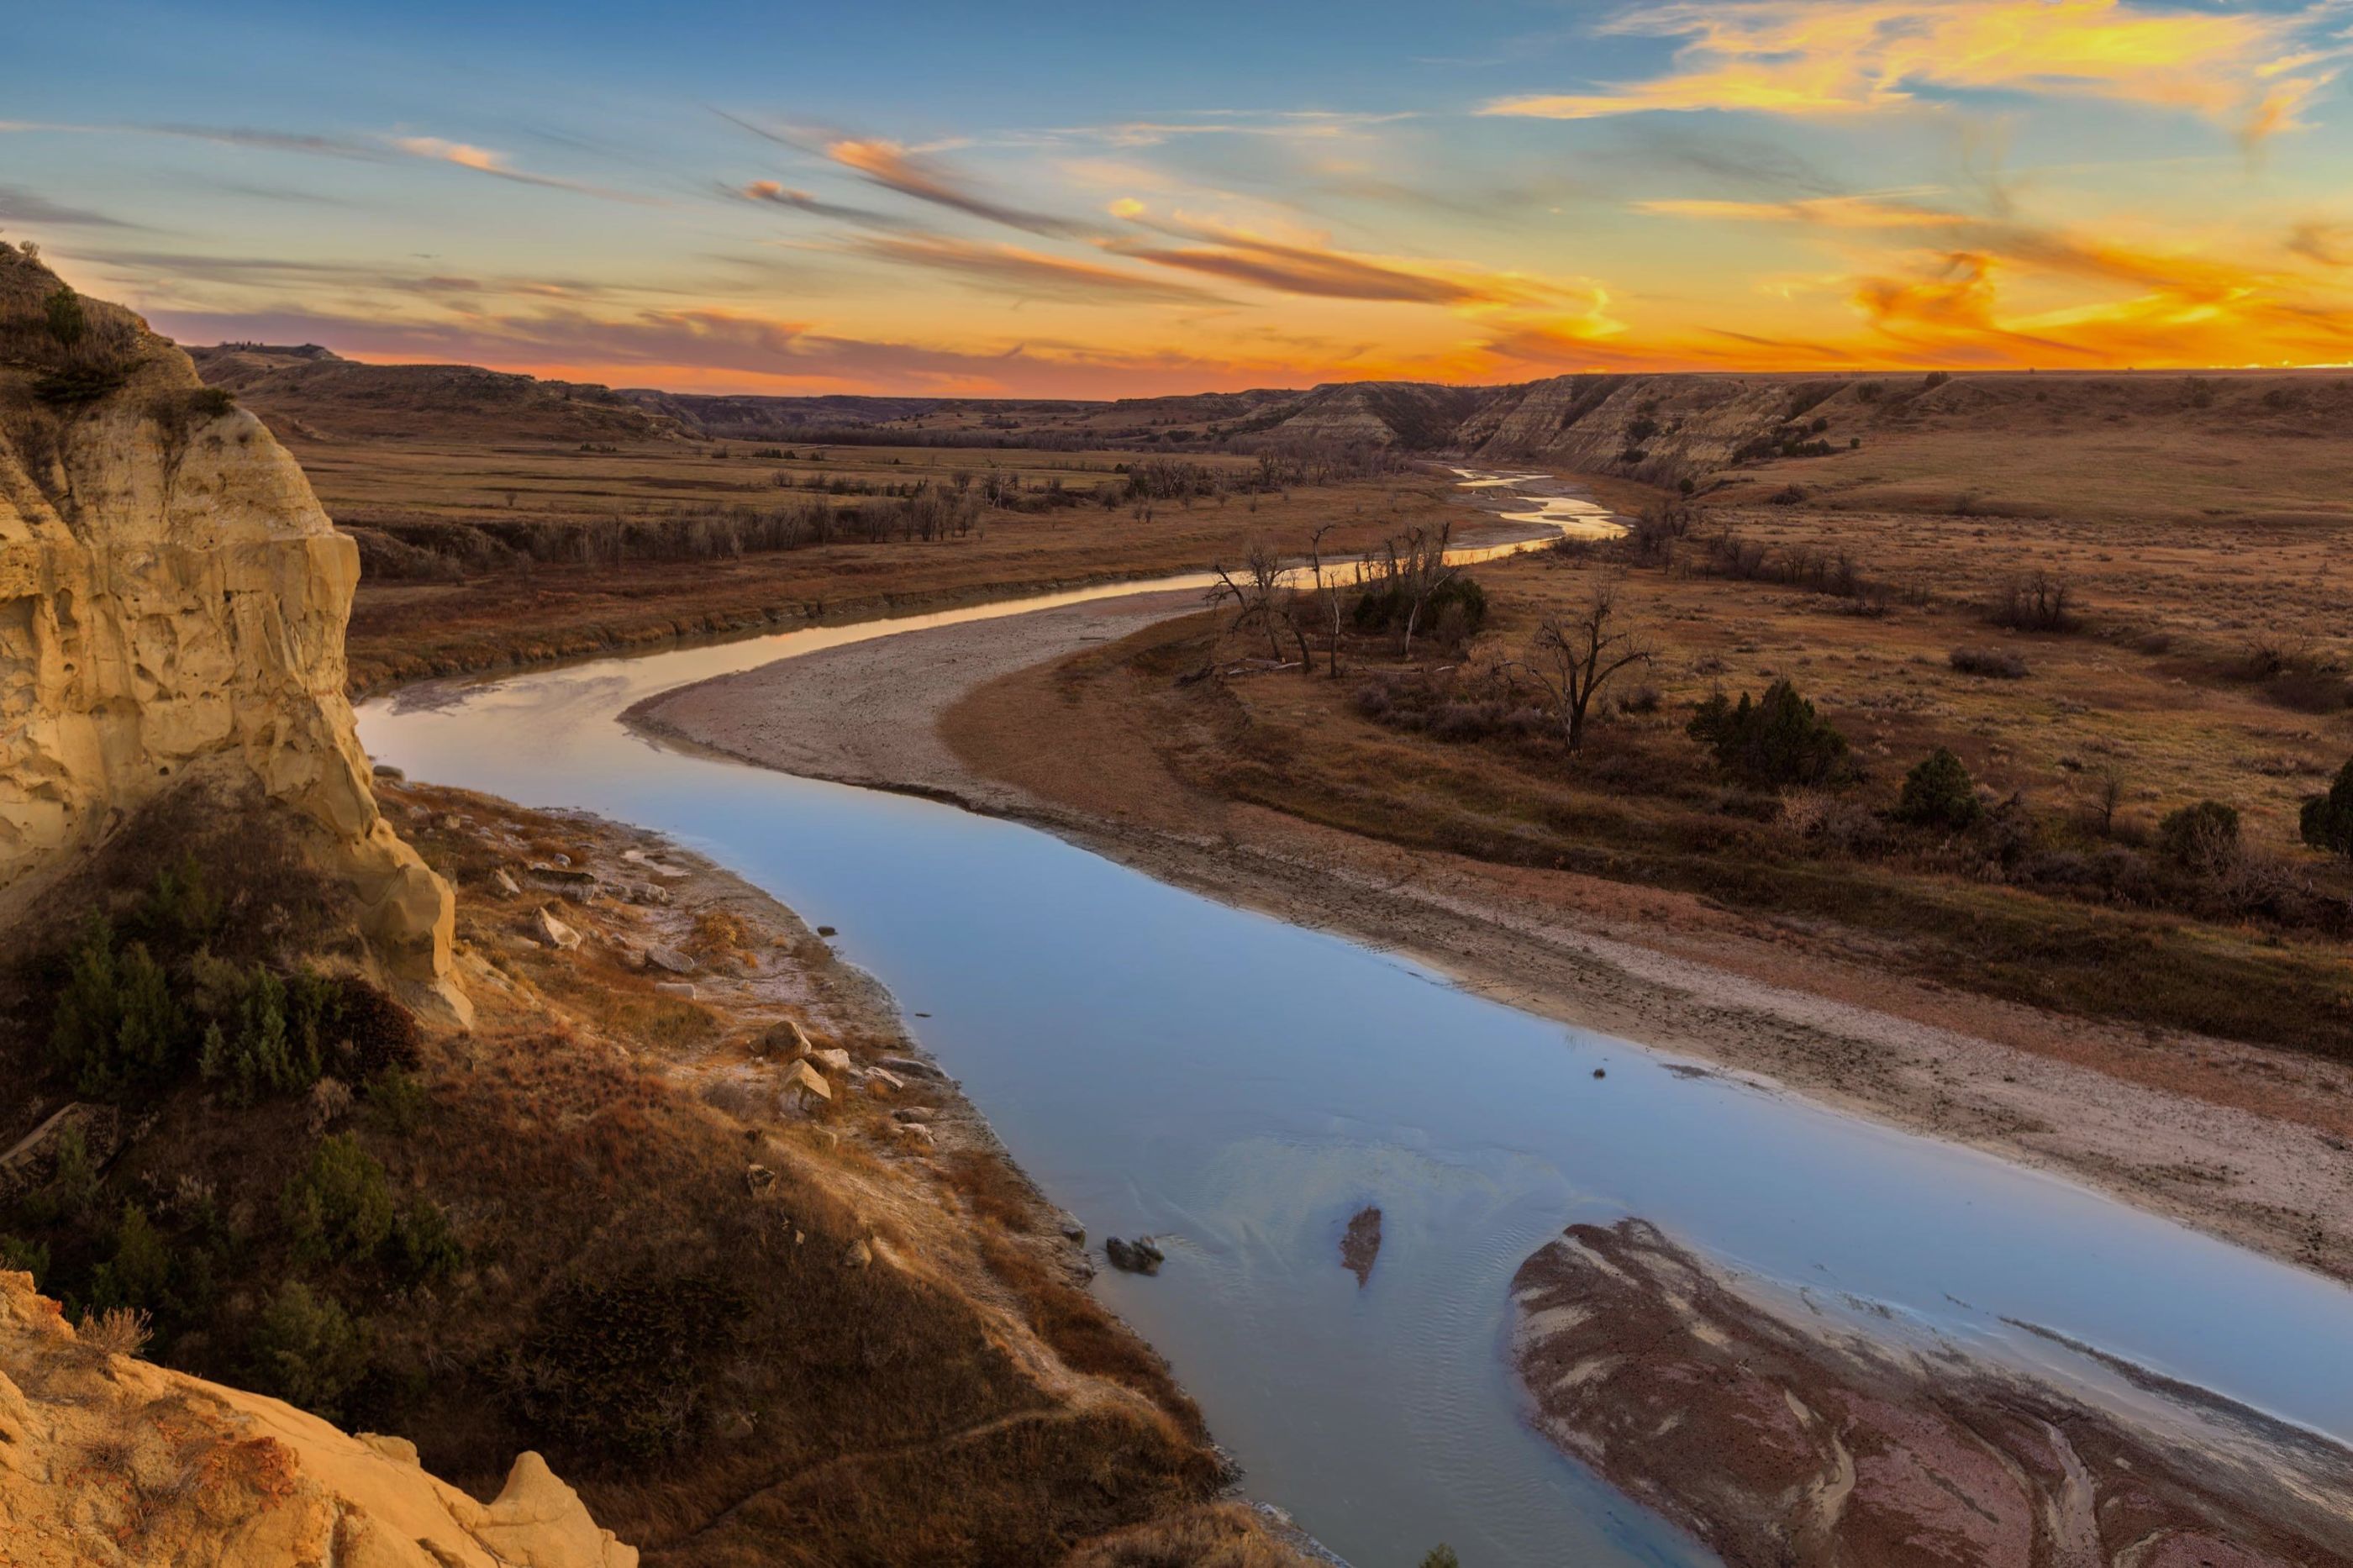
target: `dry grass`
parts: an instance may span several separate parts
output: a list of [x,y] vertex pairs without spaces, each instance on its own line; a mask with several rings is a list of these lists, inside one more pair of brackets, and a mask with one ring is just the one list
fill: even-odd
[[[1360,648],[1362,666],[1343,682],[1265,674],[1176,689],[1165,683],[1211,660],[1208,623],[1139,637],[1116,651],[1160,689],[1162,749],[1181,777],[1215,793],[1411,847],[1673,889],[1830,931],[1885,963],[2004,998],[2344,1056],[2353,1037],[2353,1003],[2340,932],[2353,876],[2298,846],[2295,812],[2353,749],[2353,713],[2297,713],[2222,657],[2258,612],[2320,664],[2344,657],[2346,632],[2311,539],[2266,552],[2182,543],[2131,549],[2131,527],[1896,517],[1858,520],[1777,509],[1718,517],[1774,551],[1853,550],[1871,574],[1922,581],[1926,598],[1857,616],[1852,599],[1674,568],[1633,573],[1621,597],[1659,647],[1660,658],[1631,683],[1656,691],[1655,711],[1614,711],[1583,757],[1568,760],[1541,725],[1518,722],[1508,690],[1479,671],[1513,654],[1544,616],[1577,609],[1604,564],[1554,555],[1481,567],[1493,617],[1472,650],[1387,675],[1420,705],[1405,722],[1388,694],[1356,695],[1394,663],[1394,649]],[[1852,741],[1862,780],[1831,802],[1786,804],[1725,786],[1682,731],[1693,706],[1714,690],[1754,692],[1788,678]],[[2172,808],[2211,796],[2240,809],[2256,877],[2233,888],[2044,892],[2053,879],[2104,870],[2105,842],[2084,828],[2112,773],[2124,781],[2114,839],[2129,845]],[[1957,752],[1994,802],[2016,796],[2039,825],[2030,844],[1938,838],[1886,824],[1905,770],[1939,746]],[[2090,624],[2077,634],[2012,635],[1956,661],[1957,641],[1984,637],[1978,608],[2025,553],[2078,584]],[[2022,667],[2024,678],[1988,680],[1972,670]]]

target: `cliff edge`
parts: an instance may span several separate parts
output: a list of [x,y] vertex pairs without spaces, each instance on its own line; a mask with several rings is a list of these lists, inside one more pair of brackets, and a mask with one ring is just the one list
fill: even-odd
[[282,1403],[155,1367],[77,1334],[26,1273],[0,1271],[0,1531],[9,1563],[33,1568],[143,1563],[220,1563],[240,1568],[287,1568],[328,1563],[366,1568],[636,1568],[639,1553],[596,1526],[575,1494],[533,1452],[519,1456],[499,1497],[486,1506],[422,1470],[413,1447],[399,1438],[350,1435]]
[[0,242],[0,922],[152,799],[191,785],[265,797],[300,825],[308,852],[355,890],[376,959],[417,1006],[446,1022],[465,1023],[471,1012],[449,973],[454,907],[449,890],[378,814],[345,691],[343,634],[359,574],[356,545],[334,530],[298,466],[258,419],[200,382],[187,355],[121,308],[79,298],[31,254]]

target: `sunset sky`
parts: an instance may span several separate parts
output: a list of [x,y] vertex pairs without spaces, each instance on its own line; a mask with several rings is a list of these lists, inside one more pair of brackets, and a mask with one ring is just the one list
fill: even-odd
[[2119,0],[1747,0],[1631,6],[1451,0],[1447,4],[680,4],[149,5],[84,0],[16,9],[0,69],[0,236],[32,240],[79,288],[132,304],[180,341],[318,342],[355,358],[461,361],[599,382],[695,390],[1110,396],[1390,377],[1495,383],[1588,369],[2305,364],[2353,363],[2353,0],[2308,5],[2140,4]]

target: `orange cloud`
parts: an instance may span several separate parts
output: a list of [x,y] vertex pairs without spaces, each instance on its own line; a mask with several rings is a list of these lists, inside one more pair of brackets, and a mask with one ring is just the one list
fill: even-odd
[[1921,90],[1998,90],[2090,97],[2182,110],[2226,122],[2252,139],[2296,126],[2301,108],[2337,75],[2342,40],[2309,41],[2327,33],[2319,10],[2284,14],[2160,9],[2116,0],[1737,0],[1718,4],[1685,2],[1629,11],[1603,25],[1607,33],[1683,38],[1673,72],[1582,93],[1514,97],[1490,103],[1482,113],[1573,120],[1638,112],[1728,110],[1808,116],[1852,115],[1912,103]]
[[1116,203],[1114,213],[1154,231],[1192,243],[1171,246],[1132,240],[1106,240],[1102,243],[1116,254],[1240,282],[1275,292],[1326,299],[1425,304],[1458,308],[1536,305],[1588,296],[1592,290],[1509,273],[1489,272],[1460,265],[1407,261],[1344,251],[1308,237],[1278,239],[1237,227],[1182,218],[1153,218],[1138,202]]
[[1905,203],[1862,196],[1830,196],[1765,202],[1663,199],[1637,201],[1633,207],[1641,213],[1699,219],[1802,224],[1830,228],[1867,229],[1946,228],[1969,221],[1958,216]]

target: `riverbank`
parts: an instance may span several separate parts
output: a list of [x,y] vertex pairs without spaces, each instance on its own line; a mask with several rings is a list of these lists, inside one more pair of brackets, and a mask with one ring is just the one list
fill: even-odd
[[1111,644],[1161,636],[1184,600],[1161,595],[927,630],[821,652],[652,698],[630,712],[639,728],[797,773],[924,794],[1037,824],[1164,879],[1296,922],[1411,954],[1514,1006],[1631,1039],[1755,1081],[2073,1179],[2235,1242],[2340,1279],[2353,1278],[2352,1072],[2330,1062],[2196,1037],[2095,1025],[1893,975],[1807,932],[1680,895],[1589,878],[1404,850],[1190,789],[1161,760],[1169,721]]

